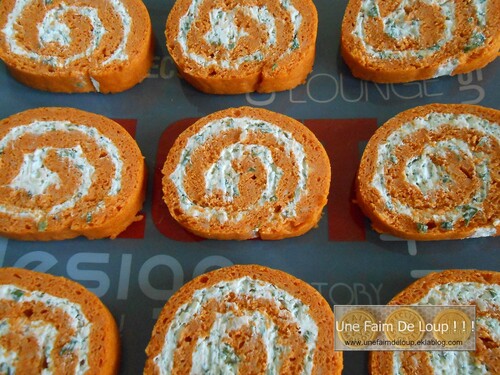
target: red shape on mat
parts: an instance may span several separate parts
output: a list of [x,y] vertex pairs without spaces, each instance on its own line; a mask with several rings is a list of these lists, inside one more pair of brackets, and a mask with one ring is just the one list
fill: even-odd
[[157,228],[162,234],[171,239],[184,242],[194,242],[201,241],[204,239],[186,230],[171,216],[167,206],[163,200],[162,181],[162,169],[169,151],[173,145],[176,139],[183,131],[197,120],[196,118],[188,118],[176,122],[170,125],[163,133],[160,138],[158,148],[154,172],[153,192],[152,203],[152,214],[153,220]]
[[361,156],[359,150],[360,143],[369,139],[377,128],[376,119],[320,119],[316,120],[305,120],[304,124],[312,130],[325,148],[330,159],[332,168],[332,179],[327,207],[329,235],[329,241],[364,241],[366,237],[365,233],[364,216],[359,208],[354,202],[355,197],[354,190],[354,182]]

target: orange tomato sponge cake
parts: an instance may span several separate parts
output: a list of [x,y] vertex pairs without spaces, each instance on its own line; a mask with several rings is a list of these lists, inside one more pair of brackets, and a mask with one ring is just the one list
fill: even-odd
[[372,81],[389,83],[414,81],[446,75],[454,75],[469,72],[483,67],[495,59],[500,48],[500,0],[464,0],[446,1],[430,0],[422,1],[350,0],[347,6],[342,24],[341,41],[341,54],[355,77]]
[[388,305],[475,305],[476,309],[475,329],[476,333],[476,351],[472,352],[464,351],[413,351],[372,352],[370,358],[370,371],[371,375],[450,374],[500,374],[500,273],[492,271],[466,270],[449,270],[442,272],[429,274],[414,283],[400,293],[390,301]]
[[51,240],[71,238],[81,235],[91,238],[115,237],[133,222],[141,218],[136,215],[143,204],[145,167],[142,155],[133,138],[119,124],[102,116],[70,108],[38,108],[19,113],[0,122],[0,235],[23,240]]
[[152,337],[146,351],[147,359],[144,374],[193,374],[210,373],[233,374],[340,374],[343,365],[341,352],[334,352],[333,341],[333,314],[329,305],[315,289],[306,283],[284,272],[254,265],[240,265],[221,269],[202,275],[185,285],[171,297],[163,309],[153,330]]
[[316,225],[320,218],[322,210],[327,201],[331,174],[329,160],[325,150],[312,132],[299,122],[283,115],[261,109],[242,107],[220,111],[199,120],[180,135],[169,152],[163,168],[163,183],[164,199],[173,217],[182,225],[192,232],[203,237],[219,239],[247,239],[251,238],[278,239],[301,235]]
[[409,239],[425,240],[456,239],[499,235],[500,226],[500,111],[479,106],[467,105],[433,104],[414,108],[403,112],[391,119],[378,129],[368,143],[363,155],[357,177],[357,201],[364,213],[371,219],[373,228],[379,232]]
[[236,0],[223,1],[195,0],[177,0],[168,17],[166,28],[167,47],[182,77],[195,87],[203,92],[217,94],[236,94],[256,91],[261,92],[271,92],[291,89],[304,82],[313,65],[318,22],[316,8],[311,0],[270,0],[241,2]]
[[147,10],[141,0],[106,0],[96,1],[74,0],[2,0],[0,4],[0,56],[13,76],[22,83],[37,89],[56,92],[94,92],[110,93],[123,91],[135,85],[145,78],[152,63],[153,55],[152,28]]
[[110,375],[118,373],[120,348],[118,329],[112,315],[97,297],[79,284],[64,278],[16,268],[0,268],[0,350],[1,356],[0,373],[5,374],[81,374]]

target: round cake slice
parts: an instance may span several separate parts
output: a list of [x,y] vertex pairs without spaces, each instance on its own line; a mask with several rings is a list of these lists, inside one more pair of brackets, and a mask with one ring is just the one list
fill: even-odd
[[308,284],[286,273],[256,265],[239,265],[213,271],[198,277],[185,285],[171,297],[163,309],[154,328],[151,340],[146,350],[147,358],[144,374],[200,374],[204,373],[237,374],[340,374],[343,366],[342,352],[334,352],[333,341],[334,320],[332,310],[321,294]]
[[357,177],[357,201],[364,213],[371,219],[373,228],[377,231],[408,239],[424,240],[456,239],[493,236],[498,236],[500,227],[500,111],[479,106],[467,105],[434,104],[414,108],[403,112],[391,119],[378,129],[368,143],[363,155]]
[[113,316],[97,297],[79,284],[64,278],[22,269],[10,268],[0,268],[0,351],[1,355],[0,370],[1,374],[83,374],[110,375],[118,373],[120,348],[119,333]]
[[173,218],[193,233],[206,238],[243,240],[252,238],[279,239],[301,235],[316,225],[319,220],[328,195],[330,182],[330,164],[325,150],[311,131],[296,120],[267,110],[242,107],[219,111],[199,120],[180,135],[169,152],[163,168],[163,183],[164,199]]
[[144,200],[145,169],[143,157],[135,141],[125,129],[115,122],[102,116],[70,108],[38,108],[16,114],[0,122],[0,235],[20,240],[54,240],[70,238],[82,235],[91,239],[109,237],[113,238],[142,217],[137,215]]
[[166,37],[168,50],[178,68],[180,75],[196,88],[206,93],[219,94],[234,94],[252,92],[271,92],[291,89],[305,82],[307,75],[311,72],[314,62],[318,20],[316,8],[311,0],[265,0],[261,1],[215,0],[177,0],[169,15],[166,26]]
[[400,293],[390,301],[388,305],[476,305],[476,319],[475,323],[476,337],[476,352],[460,351],[408,351],[374,352],[370,353],[370,374],[378,375],[443,374],[500,374],[500,273],[492,271],[464,270],[449,270],[442,272],[429,274],[414,283]]
[[141,0],[107,0],[97,1],[75,0],[2,0],[0,4],[0,57],[5,63],[14,78],[27,85],[40,90],[71,93],[78,92],[95,92],[110,93],[123,91],[132,87],[145,78],[152,64],[153,56],[153,41],[151,24],[146,7]]
[[341,39],[341,55],[355,77],[377,82],[389,83],[406,82],[431,78],[446,75],[462,74],[485,66],[497,57],[500,46],[500,0],[490,0],[470,1],[466,0],[446,1],[431,0],[421,1],[350,0],[347,6],[342,24]]

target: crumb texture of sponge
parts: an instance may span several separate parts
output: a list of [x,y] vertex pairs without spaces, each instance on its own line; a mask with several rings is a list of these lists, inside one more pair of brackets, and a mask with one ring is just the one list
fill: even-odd
[[99,1],[77,0],[47,0],[33,1],[1,0],[0,5],[0,57],[5,63],[12,76],[25,85],[44,91],[71,93],[93,92],[110,93],[120,92],[128,89],[140,82],[146,77],[153,61],[153,37],[151,23],[147,9],[141,0],[103,0]]
[[112,315],[99,298],[79,284],[68,279],[28,270],[15,268],[0,268],[0,318],[2,334],[0,341],[3,355],[0,369],[7,374],[40,374],[44,373],[65,374],[113,375],[119,373],[120,343],[118,328]]
[[21,240],[59,240],[82,236],[92,239],[109,237],[114,238],[132,223],[142,218],[138,213],[142,207],[145,190],[145,170],[144,159],[135,140],[121,125],[103,116],[71,108],[57,107],[42,107],[19,113],[0,121],[0,235]]
[[206,238],[241,240],[255,238],[274,240],[301,235],[317,225],[329,193],[331,170],[328,155],[316,137],[306,126],[291,118],[271,111],[246,107],[239,107],[216,112],[199,120],[180,135],[169,152],[163,167],[163,187],[164,199],[173,218],[191,232]]
[[482,68],[495,59],[500,48],[500,0],[488,0],[472,1],[466,0],[444,1],[398,1],[376,0],[350,0],[345,11],[341,32],[341,55],[355,77],[380,83],[394,83],[428,79],[445,75],[456,75]]
[[291,89],[305,82],[307,75],[311,72],[314,62],[318,20],[317,12],[314,3],[310,0],[265,0],[261,1],[215,0],[177,0],[168,17],[166,28],[167,48],[175,63],[181,76],[198,90],[213,94],[235,94],[251,92],[271,92]]
[[500,229],[500,111],[480,106],[456,104],[432,104],[406,110],[388,121],[378,129],[369,141],[362,158],[356,180],[357,203],[370,219],[376,231],[407,239],[426,240],[456,239],[497,236]]
[[334,315],[329,305],[319,292],[308,284],[284,272],[257,265],[236,265],[203,274],[186,284],[169,299],[159,316],[146,351],[147,357],[144,374],[194,373],[213,372],[247,374],[316,374],[340,375],[343,365],[342,353],[334,351],[333,341]]
[[387,352],[379,351],[370,353],[369,371],[371,375],[422,374],[447,373],[454,374],[462,373],[469,374],[479,373],[490,374],[500,374],[500,338],[498,329],[500,322],[500,272],[481,270],[446,270],[446,271],[431,273],[415,282],[395,296],[388,305],[441,305],[445,306],[462,305],[474,305],[476,309],[475,331],[476,335],[476,350],[471,352],[450,350],[429,352],[423,351],[397,351]]

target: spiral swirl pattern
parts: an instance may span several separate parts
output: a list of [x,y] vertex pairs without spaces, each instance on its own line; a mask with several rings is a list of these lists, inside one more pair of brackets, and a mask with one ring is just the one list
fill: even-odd
[[[21,208],[16,205],[0,204],[0,212],[11,216],[22,217],[29,217],[38,221],[39,225],[42,218],[53,217],[65,210],[73,208],[80,200],[84,199],[89,193],[95,169],[89,162],[83,153],[81,146],[75,142],[73,147],[56,148],[52,147],[43,147],[34,149],[33,153],[25,154],[18,173],[10,184],[4,186],[18,191],[22,190],[31,198],[44,194],[48,188],[52,186],[59,187],[61,180],[59,176],[47,168],[44,163],[49,154],[55,154],[61,159],[65,159],[71,164],[70,168],[81,171],[80,185],[75,188],[73,193],[63,201],[51,207],[49,211],[37,208]],[[100,133],[97,129],[84,125],[73,124],[67,121],[39,121],[16,127],[10,130],[0,141],[0,150],[2,150],[2,158],[10,157],[4,150],[14,150],[13,143],[28,135],[42,136],[50,132],[59,132],[66,133],[76,132],[96,143],[100,151],[105,152],[109,157],[114,169],[107,194],[112,197],[121,190],[123,162],[120,158],[120,153],[111,140]],[[101,202],[87,214],[92,215],[101,209],[105,209],[105,203]]]
[[404,0],[392,2],[373,0],[350,0],[343,25],[342,54],[356,76],[378,82],[404,82],[467,72],[483,66],[495,59],[500,43],[500,33],[495,26],[500,20],[500,3],[496,0],[453,1],[437,0]]
[[[496,343],[500,342],[500,300],[496,297],[500,295],[500,284],[483,284],[476,282],[458,282],[439,285],[434,287],[419,301],[413,305],[476,305],[476,330],[481,338],[490,339]],[[463,373],[470,373],[485,374],[494,373],[494,366],[489,356],[467,351],[450,351],[442,352],[435,351],[426,353],[426,361],[436,374],[444,374],[448,371],[452,371],[460,369]],[[403,372],[405,359],[400,352],[393,352],[393,372],[397,374]]]
[[[404,124],[399,131],[393,132],[379,148],[377,160],[378,170],[371,183],[373,187],[378,189],[387,207],[397,213],[409,216],[420,223],[433,222],[453,226],[460,220],[465,220],[469,212],[476,212],[482,210],[483,203],[488,195],[491,182],[491,153],[487,151],[489,145],[499,144],[500,140],[500,125],[472,115],[458,115],[438,113],[432,113],[423,118],[417,118],[410,123]],[[417,189],[428,201],[436,197],[431,193],[439,191],[449,196],[455,193],[453,187],[458,184],[454,177],[453,167],[443,162],[455,159],[461,160],[463,165],[467,163],[474,165],[473,176],[477,181],[474,192],[456,206],[446,207],[437,214],[434,206],[428,207],[411,206],[411,201],[402,201],[389,195],[385,169],[398,168],[400,162],[405,164],[405,174],[407,182]],[[439,133],[444,126],[450,127],[454,130],[462,130],[466,129],[479,134],[480,138],[478,144],[484,148],[476,149],[473,144],[468,144],[461,138],[446,137],[442,140],[433,142],[424,146],[420,155],[415,155],[406,160],[400,160],[392,152],[395,147],[405,144],[416,133],[424,129],[432,133]]]
[[[56,297],[45,292],[26,290],[13,285],[1,285],[0,290],[0,304],[3,312],[0,318],[0,371],[11,374],[28,370],[24,367],[30,355],[36,358],[39,363],[47,362],[46,372],[52,373],[65,362],[68,369],[72,368],[74,374],[84,374],[90,369],[87,360],[89,353],[89,338],[92,325],[87,319],[80,306],[64,298]],[[50,321],[41,320],[42,316],[28,317],[24,315],[16,316],[7,312],[9,305],[12,310],[34,311],[32,306],[41,306],[45,309],[52,309]],[[9,343],[25,341],[29,340],[36,343],[35,353],[29,354],[23,351],[16,352],[15,347],[9,347]]]
[[[328,162],[318,147],[318,142],[310,133],[304,137],[301,133],[303,126],[297,123],[297,127],[283,128],[282,123],[257,113],[243,113],[238,116],[217,115],[215,119],[196,124],[180,137],[170,152],[163,170],[165,198],[171,212],[180,223],[196,220],[200,227],[210,225],[228,228],[246,238],[257,237],[262,230],[291,222],[299,223],[311,196],[325,194],[324,190],[318,192],[312,185],[312,180],[324,182],[330,172],[323,169]],[[311,161],[318,159],[318,165],[311,169]]]
[[[193,354],[193,366],[190,373],[195,374],[202,369],[219,367],[223,373],[238,373],[236,349],[227,344],[231,332],[246,327],[260,334],[266,350],[266,370],[275,373],[279,373],[281,367],[278,359],[285,350],[284,345],[279,343],[278,328],[282,323],[272,319],[263,312],[255,311],[248,311],[248,302],[238,301],[228,302],[230,293],[235,293],[242,300],[265,300],[276,304],[276,308],[284,311],[280,318],[287,320],[291,324],[296,325],[303,340],[307,343],[304,356],[303,374],[311,373],[313,361],[313,357],[317,336],[317,326],[308,313],[309,308],[286,292],[278,289],[271,284],[247,278],[243,278],[229,282],[221,282],[209,288],[195,291],[191,302],[179,307],[165,339],[165,345],[161,354],[154,359],[161,374],[169,374],[172,370],[174,353],[186,322],[192,321],[206,308],[209,302],[214,300],[218,304],[225,304],[224,312],[218,312],[210,327],[208,336],[198,338]],[[212,352],[211,346],[219,349],[220,353]]]
[[306,193],[306,183],[308,176],[304,150],[301,144],[296,141],[291,134],[274,125],[257,119],[245,118],[224,118],[208,124],[201,131],[190,137],[186,146],[181,153],[180,162],[174,172],[170,177],[176,186],[178,195],[182,197],[188,197],[183,185],[183,180],[186,174],[186,168],[190,156],[198,147],[202,147],[206,141],[218,134],[223,129],[225,131],[240,130],[240,141],[222,150],[217,161],[210,166],[205,176],[205,185],[207,189],[207,194],[211,194],[217,188],[224,193],[223,198],[227,201],[232,201],[235,195],[239,195],[238,188],[239,176],[232,167],[232,163],[247,154],[254,156],[262,163],[266,173],[266,184],[257,202],[249,207],[244,211],[230,212],[224,207],[204,207],[197,205],[188,198],[181,200],[181,206],[183,210],[188,211],[194,216],[216,217],[223,223],[228,220],[240,221],[245,214],[262,206],[267,202],[276,199],[277,186],[284,171],[276,165],[269,149],[260,145],[246,145],[240,142],[245,142],[249,133],[255,132],[268,134],[272,134],[278,144],[284,147],[286,153],[293,156],[298,169],[296,173],[298,178],[295,190],[296,194],[281,213],[285,217],[295,215],[296,206],[302,195]]
[[[125,130],[111,120],[95,115],[74,110],[53,108],[28,111],[4,120],[5,126],[0,129],[0,169],[2,173],[0,180],[0,223],[5,234],[9,234],[14,226],[23,227],[32,235],[55,232],[72,228],[81,234],[93,227],[100,227],[114,211],[117,205],[123,210],[128,210],[131,198],[141,190],[141,182],[137,174],[142,168],[140,160],[130,160],[133,154],[140,155],[137,146]],[[130,178],[124,179],[126,172]],[[128,156],[127,151],[133,152]],[[36,114],[31,116],[25,114]]]
[[[243,63],[255,63],[260,64],[270,53],[271,49],[282,49],[281,53],[277,60],[279,60],[299,47],[298,33],[302,22],[302,16],[290,0],[279,0],[279,4],[274,5],[271,10],[269,5],[242,5],[236,2],[232,4],[229,8],[221,3],[219,7],[212,8],[209,13],[210,29],[204,33],[200,30],[193,28],[198,20],[203,21],[205,16],[200,10],[205,8],[204,1],[194,0],[190,5],[186,13],[180,18],[177,39],[185,56],[200,66],[206,67],[216,65],[224,69],[233,70],[238,69]],[[238,43],[246,38],[250,38],[251,34],[239,26],[243,23],[242,19],[247,19],[249,23],[255,23],[259,29],[264,30],[265,42],[257,47],[252,51],[238,47]],[[195,50],[197,46],[190,43],[198,39],[203,40],[210,49],[216,48],[220,57],[217,59],[200,53]],[[282,18],[289,21],[283,25],[286,31],[276,28]],[[280,37],[288,36],[286,42],[281,42]],[[284,44],[283,48],[277,44]],[[196,34],[200,38],[195,38]]]
[[272,0],[243,2],[234,0],[225,1],[217,0],[178,0],[170,12],[166,27],[167,47],[182,76],[197,88],[207,93],[232,94],[256,91],[265,92],[279,91],[292,88],[304,82],[305,78],[312,68],[315,52],[315,43],[317,32],[317,13],[313,2],[309,0]]
[[[84,6],[85,2],[75,2],[77,5],[69,5],[65,2],[44,1],[46,8],[46,12],[40,23],[28,25],[38,31],[37,41],[41,47],[40,50],[33,50],[30,45],[22,44],[24,39],[17,25],[25,25],[23,18],[24,13],[30,11],[30,7],[34,7],[36,0],[17,0],[2,31],[10,50],[16,55],[37,61],[55,67],[65,67],[74,62],[95,58],[95,53],[101,46],[102,39],[109,31],[109,24],[107,29],[98,13],[105,10],[113,12],[118,19],[122,27],[122,35],[118,44],[111,55],[102,60],[102,64],[106,65],[116,60],[124,60],[128,58],[126,48],[131,29],[132,20],[128,11],[120,0],[106,0],[111,7],[104,7]],[[72,35],[75,34],[65,22],[70,15],[76,15],[87,20],[90,25],[91,35],[90,40],[86,41],[87,46],[80,52],[73,52],[78,42]],[[58,55],[50,52],[44,53],[44,48],[48,47],[50,43],[58,44]]]
[[[370,373],[375,375],[388,374],[411,374],[430,373],[442,375],[451,373],[458,374],[497,374],[500,364],[500,360],[498,344],[500,340],[500,273],[495,271],[477,270],[446,270],[446,271],[431,273],[416,281],[390,301],[388,305],[450,306],[457,305],[471,305],[476,307],[474,327],[475,351],[446,350],[432,351],[408,351],[374,352],[370,359]],[[449,345],[448,339],[455,340],[451,337],[443,335],[444,345]]]
[[305,283],[283,272],[254,265],[226,267],[200,276],[184,286],[169,300],[160,314],[147,349],[148,358],[144,374],[163,374],[178,373],[189,374],[212,373],[235,374],[281,374],[285,373],[302,374],[341,373],[341,355],[333,353],[333,315],[328,305],[316,291]]
[[435,110],[421,111],[415,116],[400,115],[406,120],[392,120],[383,127],[366,152],[361,168],[368,168],[372,171],[366,173],[369,183],[360,180],[360,189],[362,204],[377,199],[378,212],[369,214],[375,221],[375,226],[380,227],[377,220],[382,220],[387,224],[407,233],[413,232],[423,236],[432,233],[444,236],[455,231],[462,231],[462,235],[472,237],[492,236],[497,234],[497,228],[500,224],[500,213],[495,202],[498,192],[498,169],[500,161],[500,127],[497,114],[486,116],[481,112],[467,113],[467,108],[463,106],[463,112],[455,111],[447,112],[435,106]]
[[5,0],[0,3],[0,58],[4,61],[12,76],[28,86],[47,91],[62,92],[120,92],[133,86],[145,78],[152,63],[153,56],[152,35],[152,27],[146,7],[140,0]]

